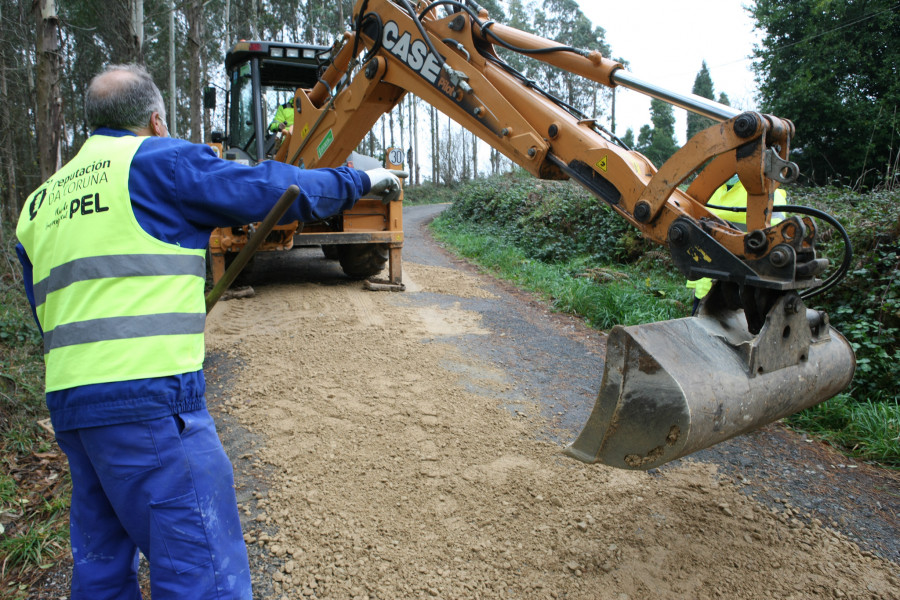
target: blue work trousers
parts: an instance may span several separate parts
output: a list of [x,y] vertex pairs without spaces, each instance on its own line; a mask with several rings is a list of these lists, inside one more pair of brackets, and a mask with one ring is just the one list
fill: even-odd
[[73,484],[70,516],[72,553],[74,561],[71,600],[136,600],[141,598],[137,576],[138,550],[148,558],[152,600],[252,599],[247,551],[242,536],[233,483],[233,469],[217,436],[213,420],[205,409],[168,417],[131,423],[57,432],[56,439],[68,458]]

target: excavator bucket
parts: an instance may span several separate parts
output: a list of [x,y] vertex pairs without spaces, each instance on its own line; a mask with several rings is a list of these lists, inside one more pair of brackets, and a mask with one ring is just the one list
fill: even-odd
[[623,469],[650,469],[817,404],[837,394],[850,383],[855,369],[855,355],[844,337],[828,325],[826,314],[806,309],[796,295],[781,298],[769,312],[761,331],[755,337],[748,332],[743,311],[728,311],[638,326],[613,328],[608,339],[605,369],[598,397],[589,420],[576,440],[565,450],[566,454],[587,463],[598,462]]

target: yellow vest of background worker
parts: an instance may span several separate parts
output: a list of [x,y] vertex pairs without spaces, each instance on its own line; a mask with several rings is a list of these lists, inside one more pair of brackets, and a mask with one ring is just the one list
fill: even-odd
[[274,132],[279,130],[279,125],[283,125],[285,129],[292,127],[294,120],[294,100],[293,98],[287,102],[280,105],[277,109],[273,120],[269,127],[270,132]]
[[[718,188],[708,201],[708,205],[712,205],[733,208],[746,208],[748,195],[742,183],[738,181],[732,185],[728,183]],[[746,211],[733,211],[717,209],[707,206],[708,210],[720,218],[734,225],[739,229],[746,232]],[[708,294],[712,286],[713,280],[708,278],[703,278],[687,282],[687,287],[694,289],[696,299],[702,299]],[[786,205],[786,192],[780,188],[775,191],[774,205]],[[784,218],[783,213],[773,213],[771,224],[780,223]]]
[[135,136],[113,137],[98,135],[90,137],[76,157],[27,198],[16,232],[32,262],[36,313],[44,334],[44,355],[46,366],[46,392],[86,385],[173,375],[201,370],[204,356],[205,298],[205,250],[187,249],[155,239],[140,227],[133,212],[128,189],[130,164],[144,138]]

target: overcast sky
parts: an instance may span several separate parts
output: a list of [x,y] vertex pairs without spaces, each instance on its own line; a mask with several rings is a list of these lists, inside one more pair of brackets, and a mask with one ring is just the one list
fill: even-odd
[[[749,58],[758,35],[754,30],[752,18],[743,7],[749,0],[576,0],[584,13],[595,25],[603,28],[614,58],[629,60],[628,70],[637,77],[676,92],[690,93],[703,60],[707,61],[717,98],[724,90],[733,106],[742,109],[755,109],[755,86]],[[641,94],[619,88],[616,99],[616,132],[621,137],[630,126],[636,135],[642,125],[650,123],[649,111],[650,99]],[[680,144],[685,142],[686,114],[684,110],[676,109],[676,136]]]

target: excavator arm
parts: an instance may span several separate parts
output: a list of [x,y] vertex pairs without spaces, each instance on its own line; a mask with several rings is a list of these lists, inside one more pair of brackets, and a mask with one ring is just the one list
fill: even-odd
[[[794,127],[790,121],[752,111],[740,112],[699,97],[678,95],[644,82],[598,52],[577,49],[496,23],[476,3],[447,0],[413,5],[407,0],[359,0],[354,11],[354,27],[332,51],[331,59],[314,88],[296,90],[294,132],[286,139],[275,159],[310,168],[337,164],[354,149],[379,118],[411,93],[442,111],[539,179],[574,179],[652,240],[669,248],[674,264],[689,279],[708,277],[717,281],[698,317],[627,328],[617,327],[611,332],[601,390],[587,426],[567,452],[580,460],[628,468],[650,468],[777,419],[833,396],[849,384],[856,363],[851,348],[840,334],[828,326],[827,315],[806,308],[799,292],[819,286],[827,261],[816,256],[816,227],[811,217],[794,217],[772,224],[774,190],[798,177],[797,167],[787,159]],[[540,88],[507,64],[497,53],[498,46],[518,52],[609,87],[625,86],[707,116],[718,122],[692,138],[658,170],[646,157],[629,149],[597,123]],[[736,173],[748,192],[747,231],[740,231],[716,216],[705,206],[715,190]]]

